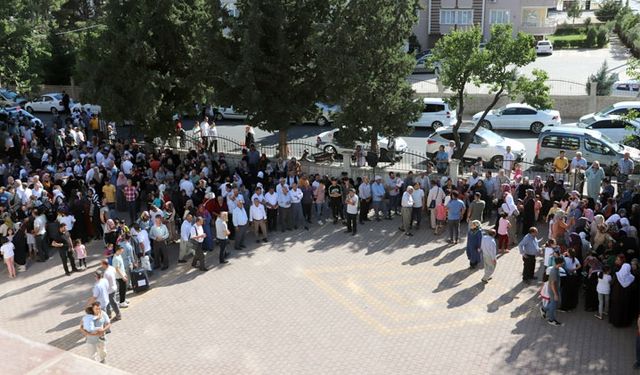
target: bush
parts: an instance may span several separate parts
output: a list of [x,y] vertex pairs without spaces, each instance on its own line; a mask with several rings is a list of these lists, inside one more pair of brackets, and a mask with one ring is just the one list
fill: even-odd
[[597,96],[605,96],[610,95],[612,86],[618,79],[618,73],[607,73],[608,65],[605,60],[596,73],[589,76],[588,80],[586,83],[586,91],[588,95],[590,94],[592,81],[597,82],[596,93]]
[[598,48],[602,48],[603,47],[607,44],[608,40],[608,36],[607,31],[604,27],[598,27],[596,44]]
[[554,42],[553,40],[553,45],[554,49],[557,49],[570,48],[570,42],[566,40],[555,40]]
[[594,47],[596,44],[598,32],[595,28],[590,28],[587,30],[585,42],[585,47]]
[[620,0],[605,0],[600,6],[598,10],[595,11],[595,15],[598,20],[602,22],[606,22],[615,19],[622,7]]
[[584,22],[585,29],[588,31],[590,27],[591,23],[592,22],[590,17],[589,17],[585,19]]

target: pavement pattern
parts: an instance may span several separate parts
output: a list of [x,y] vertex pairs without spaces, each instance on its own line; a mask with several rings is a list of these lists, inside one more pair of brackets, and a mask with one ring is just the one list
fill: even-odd
[[[174,261],[168,271],[156,271],[151,278],[151,289],[141,294],[129,293],[130,307],[122,310],[123,320],[115,323],[108,344],[108,365],[136,374],[444,374],[631,374],[634,357],[634,328],[617,329],[581,310],[557,315],[565,327],[551,327],[541,318],[537,309],[539,284],[521,283],[522,260],[515,249],[499,259],[493,279],[486,285],[481,282],[482,270],[469,270],[464,244],[448,245],[443,235],[436,237],[423,227],[411,238],[397,231],[400,220],[397,216],[393,221],[369,222],[359,227],[357,236],[343,233],[342,225],[312,224],[309,231],[274,232],[267,244],[255,244],[249,235],[246,251],[231,251],[230,263],[218,266],[217,249],[207,255],[210,271],[202,272]],[[0,328],[36,341],[86,356],[88,351],[77,328],[93,282],[92,272],[97,266],[101,251],[100,240],[88,245],[90,256],[89,269],[66,278],[57,255],[45,263],[37,263],[11,281],[4,267],[0,275]],[[0,361],[12,360],[0,351]],[[172,249],[172,257],[177,257],[177,244]]]

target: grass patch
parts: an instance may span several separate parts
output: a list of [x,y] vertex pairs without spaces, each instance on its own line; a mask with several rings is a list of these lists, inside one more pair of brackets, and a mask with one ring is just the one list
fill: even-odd
[[582,30],[565,28],[567,29],[559,29],[554,35],[548,36],[548,39],[552,41],[552,42],[560,40],[569,41],[571,42],[576,41],[582,41],[586,40],[586,33]]

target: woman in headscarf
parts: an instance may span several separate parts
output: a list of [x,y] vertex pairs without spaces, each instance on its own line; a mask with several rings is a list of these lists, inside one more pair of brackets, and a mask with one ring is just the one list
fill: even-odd
[[513,197],[509,185],[503,185],[504,189],[504,203],[500,207],[503,212],[507,213],[508,217],[507,218],[511,225],[509,229],[508,235],[511,243],[510,245],[517,243],[516,234],[517,230],[517,217],[519,213]]
[[28,253],[29,253],[28,248],[26,236],[26,232],[28,228],[28,223],[27,225],[29,219],[25,219],[22,223],[20,227],[16,232],[11,241],[14,246],[14,260],[18,272],[26,270],[26,265]]
[[638,297],[635,288],[633,288],[633,283],[635,279],[631,272],[631,267],[629,263],[625,263],[625,255],[619,254],[615,261],[615,267],[616,271],[612,281],[610,300],[609,321],[616,327],[626,327],[631,325],[635,318],[634,306],[636,306]]
[[116,182],[116,209],[119,211],[126,211],[126,207],[127,207],[125,198],[124,193],[124,187],[127,186],[127,178],[123,172],[119,172]]
[[523,206],[524,208],[522,214],[522,235],[524,236],[529,233],[529,228],[535,226],[535,198],[533,189],[527,189],[525,193],[525,198],[523,202]]
[[106,223],[106,228],[104,236],[104,241],[106,245],[112,244],[115,248],[118,238],[117,227],[113,219],[108,219]]
[[471,269],[475,269],[481,260],[481,254],[482,230],[480,229],[481,223],[477,220],[473,220],[469,226],[470,228],[468,232],[467,241],[466,251],[469,261]]
[[603,270],[603,266],[596,253],[592,251],[585,259],[583,263],[583,267],[587,272],[587,278],[585,281],[585,311],[597,311],[598,307],[598,297],[597,293],[598,273]]
[[577,306],[579,301],[580,283],[580,271],[581,265],[579,260],[576,256],[575,247],[581,247],[581,241],[578,234],[574,232],[571,235],[571,247],[564,255],[565,262],[564,267],[567,273],[565,277],[561,278],[561,310],[569,311],[574,310]]

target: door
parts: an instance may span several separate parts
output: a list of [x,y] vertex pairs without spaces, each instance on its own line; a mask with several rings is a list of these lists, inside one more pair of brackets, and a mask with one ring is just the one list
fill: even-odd
[[604,119],[604,120],[598,121],[592,124],[589,128],[599,131],[616,142],[619,143],[625,138],[627,133],[626,129],[627,123],[621,120]]
[[610,166],[618,162],[617,155],[612,152],[611,148],[599,140],[588,137],[584,137],[584,147],[585,151],[583,155],[588,162],[592,161],[597,160],[604,166]]
[[506,108],[501,112],[500,116],[496,116],[496,118],[493,124],[493,128],[502,129],[516,129],[520,128],[520,124],[518,122],[518,114],[517,116],[518,109],[514,107],[509,107],[511,108]]
[[434,103],[426,103],[420,120],[424,122],[424,126],[431,127],[435,121],[439,122],[441,125],[447,125],[447,122],[443,120],[446,116],[444,114],[444,108],[445,108],[444,104]]
[[546,125],[539,117],[537,111],[533,109],[529,108],[518,108],[517,111],[518,123],[519,129],[529,130],[531,126],[534,122],[541,122]]

